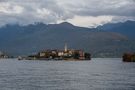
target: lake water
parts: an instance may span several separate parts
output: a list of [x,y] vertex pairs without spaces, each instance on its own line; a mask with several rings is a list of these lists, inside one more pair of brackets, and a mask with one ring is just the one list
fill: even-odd
[[115,59],[109,58],[103,59],[99,58],[95,58],[90,61],[29,61],[25,60],[23,61],[19,61],[16,59],[0,60],[0,90],[135,90],[135,63],[126,63],[122,62],[120,58],[113,58]]

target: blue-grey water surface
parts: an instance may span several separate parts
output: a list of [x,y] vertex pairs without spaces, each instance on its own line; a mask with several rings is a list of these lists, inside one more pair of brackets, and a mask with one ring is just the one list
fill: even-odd
[[98,58],[95,58],[90,61],[29,61],[25,60],[19,61],[16,59],[1,59],[0,62],[0,90],[135,90],[135,63],[126,63],[122,62],[120,58],[111,59],[111,58],[102,59]]

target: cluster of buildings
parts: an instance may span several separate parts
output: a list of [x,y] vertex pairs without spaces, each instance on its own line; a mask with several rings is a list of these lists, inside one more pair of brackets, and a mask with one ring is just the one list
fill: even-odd
[[49,59],[56,60],[90,60],[91,59],[91,55],[90,54],[85,52],[82,50],[78,50],[68,49],[66,43],[65,46],[64,50],[56,50],[58,49],[54,50],[48,50],[42,51],[38,53],[35,55],[31,55],[26,58],[27,59],[31,60],[35,59],[42,60],[51,60]]
[[0,59],[3,58],[9,58],[9,56],[4,53],[0,51]]

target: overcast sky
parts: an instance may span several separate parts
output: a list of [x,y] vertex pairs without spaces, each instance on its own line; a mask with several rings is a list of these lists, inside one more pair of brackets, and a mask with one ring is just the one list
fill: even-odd
[[3,25],[10,23],[12,24],[17,23],[25,25],[34,23],[35,22],[43,22],[47,24],[52,23],[58,23],[67,21],[75,25],[87,27],[95,26],[106,23],[111,22],[119,22],[129,20],[135,20],[135,0],[0,0],[0,26]]

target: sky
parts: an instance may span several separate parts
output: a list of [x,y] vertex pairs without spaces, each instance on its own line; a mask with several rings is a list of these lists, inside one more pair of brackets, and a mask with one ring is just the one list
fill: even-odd
[[132,20],[135,21],[135,0],[0,0],[0,26],[2,26],[6,24],[19,24],[23,25],[32,24],[36,22],[42,22],[48,24],[66,22],[72,23],[74,25],[86,27],[96,27],[96,26],[111,22],[115,22],[113,23],[119,22],[123,22],[128,20]]

